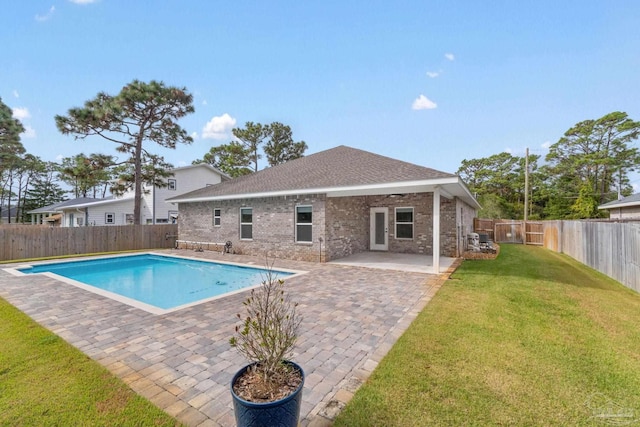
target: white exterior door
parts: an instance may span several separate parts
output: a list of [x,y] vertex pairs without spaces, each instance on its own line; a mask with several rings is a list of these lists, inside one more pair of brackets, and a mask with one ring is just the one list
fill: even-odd
[[388,251],[388,207],[375,207],[370,209],[370,250]]

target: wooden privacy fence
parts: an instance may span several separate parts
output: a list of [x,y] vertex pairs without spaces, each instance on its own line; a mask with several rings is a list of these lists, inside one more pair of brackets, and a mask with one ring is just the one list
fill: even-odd
[[635,291],[640,292],[640,223],[626,222],[627,223],[584,221],[545,221],[544,240],[544,246],[548,249],[566,254],[588,266],[616,280]]
[[534,245],[543,245],[544,226],[543,222],[535,221],[502,220],[482,219],[474,219],[474,231],[477,233],[483,233],[488,234],[490,239],[497,243],[514,243]]
[[0,226],[0,261],[7,261],[21,259],[39,258],[79,254],[147,249],[174,248],[179,227],[175,224],[162,224],[158,225],[141,225],[70,227],[52,227],[28,225],[16,226]]

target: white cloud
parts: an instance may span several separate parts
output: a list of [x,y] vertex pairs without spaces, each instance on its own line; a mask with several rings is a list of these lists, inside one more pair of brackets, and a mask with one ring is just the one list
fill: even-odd
[[207,105],[207,101],[205,100],[203,100],[202,103],[203,106],[206,106]]
[[435,78],[439,76],[441,72],[439,71],[428,71],[427,70],[426,75],[431,78]]
[[12,116],[17,119],[21,121],[31,117],[27,107],[17,107],[12,109]]
[[552,144],[550,141],[546,141],[540,146],[544,149],[547,149],[548,150]]
[[19,94],[17,90],[13,90],[13,95],[15,98],[19,98]]
[[25,138],[36,138],[36,131],[29,125],[24,125],[25,130],[21,135]]
[[450,61],[454,61],[455,59],[455,58],[454,54],[450,53],[447,53],[444,55],[446,59]]
[[43,22],[49,20],[52,16],[55,11],[55,6],[51,6],[49,10],[46,14],[42,15],[36,14],[35,16],[35,20],[39,22]]
[[437,108],[437,104],[434,102],[430,100],[425,96],[421,94],[418,98],[413,101],[412,108],[414,110],[418,110],[433,109]]
[[61,162],[63,160],[65,156],[61,155],[63,154],[59,154],[55,157],[56,161]]
[[199,137],[198,133],[194,131],[190,136],[195,140],[199,138]]
[[512,154],[513,156],[514,150],[512,148],[508,147],[506,148],[505,148],[504,152],[509,153],[507,154]]
[[98,0],[68,0],[71,2],[77,4],[81,4],[81,5],[94,3]]
[[236,119],[231,117],[229,114],[225,113],[221,116],[214,116],[204,127],[202,131],[202,138],[211,139],[224,139],[229,137],[229,132],[232,130],[236,123]]

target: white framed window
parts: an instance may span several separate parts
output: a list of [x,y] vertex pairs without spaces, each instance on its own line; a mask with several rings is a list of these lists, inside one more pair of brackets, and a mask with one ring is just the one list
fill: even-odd
[[168,184],[167,188],[170,190],[176,190],[177,188],[177,183],[176,179],[168,179]]
[[114,213],[108,212],[110,213],[105,213],[105,224],[115,224],[115,213]]
[[214,208],[213,211],[213,226],[216,227],[220,227],[221,225],[221,209],[218,208]]
[[296,211],[295,224],[296,227],[295,232],[295,241],[303,243],[313,243],[312,222],[312,218],[313,214],[312,210],[312,206],[296,206],[295,211]]
[[134,224],[134,215],[130,213],[126,213],[125,215],[124,213],[125,224],[129,225]]
[[240,208],[240,239],[245,240],[252,240],[252,231],[253,219],[252,208]]
[[401,208],[395,208],[395,235],[396,239],[413,239],[414,231],[414,207],[403,207]]

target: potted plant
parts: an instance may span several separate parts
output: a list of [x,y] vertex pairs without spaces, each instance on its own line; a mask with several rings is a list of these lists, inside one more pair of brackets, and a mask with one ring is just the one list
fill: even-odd
[[266,277],[258,288],[252,290],[249,297],[243,302],[246,312],[244,316],[238,314],[241,324],[236,326],[234,335],[230,340],[230,345],[251,362],[238,371],[231,381],[231,386],[236,422],[238,426],[297,426],[300,410],[304,380],[304,372],[300,366],[289,360],[296,341],[301,318],[296,311],[298,304],[291,301],[284,288],[284,281],[277,278],[268,262]]

